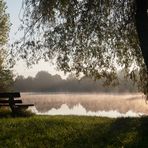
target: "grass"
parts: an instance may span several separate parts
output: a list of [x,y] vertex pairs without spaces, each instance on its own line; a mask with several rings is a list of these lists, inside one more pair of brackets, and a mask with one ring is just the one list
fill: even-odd
[[[22,118],[22,116],[15,118],[11,118],[11,112],[7,110],[7,111],[1,111],[0,114],[1,119],[0,120],[0,148],[60,148],[121,148],[119,147],[148,148],[148,117],[134,118],[119,118],[115,119],[98,117],[71,116],[30,116],[30,114],[26,114]],[[2,117],[2,112],[4,113]]]

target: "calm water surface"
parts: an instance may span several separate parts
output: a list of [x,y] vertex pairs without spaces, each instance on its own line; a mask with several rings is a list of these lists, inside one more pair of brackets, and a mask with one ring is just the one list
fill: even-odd
[[74,93],[37,93],[31,92],[33,93],[21,93],[22,98],[24,103],[34,103],[35,107],[31,109],[36,113],[39,114],[44,114],[55,115],[59,114],[66,115],[72,115],[70,114],[77,115],[87,115],[116,117],[117,116],[138,116],[144,114],[148,114],[148,104],[146,104],[144,97],[144,95],[139,93],[133,94],[125,93],[127,94],[113,94],[93,93],[80,93],[82,94]]

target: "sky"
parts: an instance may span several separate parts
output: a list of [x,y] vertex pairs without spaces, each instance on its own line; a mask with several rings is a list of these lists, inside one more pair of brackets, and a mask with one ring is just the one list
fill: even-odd
[[[42,70],[47,71],[51,74],[54,75],[54,74],[58,74],[62,76],[64,78],[66,77],[62,71],[58,71],[56,70],[56,66],[53,65],[48,62],[44,62],[43,60],[39,62],[40,63],[36,65],[32,65],[32,67],[31,68],[27,68],[26,63],[22,61],[18,61],[14,67],[13,69],[16,76],[19,75],[23,75],[25,77],[32,76],[34,77],[37,73],[37,72]],[[11,42],[15,41],[17,39],[22,35],[20,34],[22,33],[18,32],[19,25],[20,27],[21,22],[19,18],[20,11],[22,6],[22,1],[24,0],[5,0],[8,8],[7,9],[8,14],[9,12],[11,25],[9,37]]]

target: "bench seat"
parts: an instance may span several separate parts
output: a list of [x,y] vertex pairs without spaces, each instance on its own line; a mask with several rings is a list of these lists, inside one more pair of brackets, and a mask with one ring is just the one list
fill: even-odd
[[11,109],[14,116],[15,116],[15,115],[17,111],[22,109],[26,109],[30,106],[34,106],[34,104],[31,104],[23,103],[21,99],[17,99],[15,98],[20,98],[20,93],[18,92],[9,92],[7,93],[0,93],[0,107],[3,106],[9,106]]

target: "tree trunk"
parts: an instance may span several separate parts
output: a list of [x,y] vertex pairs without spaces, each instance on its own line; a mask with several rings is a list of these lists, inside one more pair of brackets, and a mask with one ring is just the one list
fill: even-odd
[[147,13],[148,5],[148,0],[136,0],[136,17],[135,15],[136,21],[137,33],[138,33],[140,45],[141,49],[145,64],[146,64],[146,65],[148,71],[148,11]]

